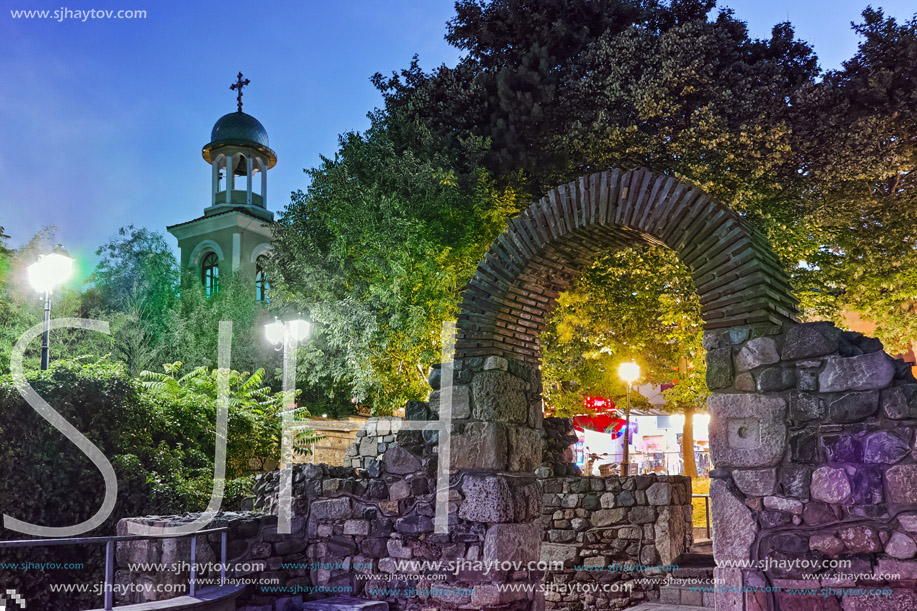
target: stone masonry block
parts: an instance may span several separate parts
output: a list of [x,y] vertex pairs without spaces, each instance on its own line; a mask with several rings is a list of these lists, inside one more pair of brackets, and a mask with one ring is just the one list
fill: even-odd
[[526,391],[527,382],[504,371],[495,369],[476,373],[471,382],[471,389],[472,405],[474,418],[484,421],[507,422],[525,424],[528,416],[527,410],[528,402]]
[[483,561],[519,561],[524,562],[535,561],[539,560],[543,529],[539,521],[521,524],[493,524],[487,530],[485,537],[483,549]]
[[781,459],[786,446],[786,400],[779,396],[752,394],[723,394],[712,394],[708,399],[708,408],[711,415],[710,442],[713,463],[719,467],[737,467],[742,468],[775,466]]
[[[451,418],[458,420],[469,419],[472,413],[471,406],[470,389],[469,385],[454,385],[451,390],[452,394]],[[429,401],[429,406],[433,418],[442,418],[443,411],[441,406],[444,396],[444,390],[438,390],[431,393]]]
[[895,370],[892,359],[882,351],[844,358],[836,358],[828,359],[824,369],[819,376],[819,388],[821,392],[861,391],[886,388],[893,379]]
[[749,341],[743,345],[736,355],[735,360],[736,369],[740,372],[751,370],[761,366],[774,364],[780,361],[775,340],[768,337],[760,337]]
[[451,469],[489,469],[503,471],[508,470],[509,462],[507,434],[507,425],[497,422],[471,422],[456,426],[452,436],[451,453]]

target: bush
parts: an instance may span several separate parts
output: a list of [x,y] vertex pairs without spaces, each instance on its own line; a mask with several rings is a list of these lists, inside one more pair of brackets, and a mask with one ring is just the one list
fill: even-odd
[[[117,504],[104,524],[85,536],[113,535],[118,519],[132,516],[205,510],[212,490],[214,412],[199,402],[195,411],[190,400],[173,400],[127,376],[120,363],[75,361],[55,363],[51,370],[26,376],[37,393],[102,451],[112,464],[118,479]],[[91,518],[102,504],[104,487],[102,475],[83,453],[24,401],[8,376],[0,379],[0,507],[4,514],[31,523],[49,526],[69,526]],[[83,570],[59,571],[0,571],[0,583],[25,595],[30,607],[65,610],[99,606],[98,595],[50,593],[48,583],[100,583],[102,576],[104,545],[25,549],[1,553],[1,562],[27,562],[83,563]],[[237,467],[244,461],[245,442],[231,443],[227,461],[237,477],[227,482],[223,509],[235,509],[250,492],[253,478]],[[230,405],[231,432],[251,432],[253,417],[248,410]],[[4,529],[2,539],[27,538],[20,533]]]

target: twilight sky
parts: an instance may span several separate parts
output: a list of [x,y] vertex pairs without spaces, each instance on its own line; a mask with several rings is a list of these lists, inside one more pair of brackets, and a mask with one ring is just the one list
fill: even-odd
[[[339,133],[367,128],[366,113],[382,101],[368,79],[375,72],[401,69],[416,52],[424,69],[455,63],[459,54],[442,40],[454,4],[449,0],[279,0],[259,2],[232,0],[210,3],[164,0],[77,0],[66,9],[146,9],[147,19],[70,21],[13,19],[11,9],[62,9],[61,0],[7,0],[0,12],[0,222],[17,246],[47,224],[58,226],[58,238],[72,254],[92,259],[92,252],[121,226],[131,224],[158,229],[199,216],[209,201],[210,173],[200,153],[217,118],[236,109],[229,86],[240,69],[253,83],[245,91],[245,110],[264,123],[279,161],[270,174],[268,208],[278,212],[289,200],[289,192],[307,186],[303,169],[317,164],[320,155],[333,156]],[[856,51],[857,38],[849,28],[868,0],[724,0],[758,37],[766,37],[774,24],[787,19],[796,26],[797,36],[813,44],[824,68],[834,68]],[[915,12],[914,0],[885,0],[874,3],[902,20]]]

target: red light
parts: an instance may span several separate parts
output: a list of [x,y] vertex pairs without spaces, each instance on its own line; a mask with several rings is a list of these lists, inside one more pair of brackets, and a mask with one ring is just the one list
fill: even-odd
[[584,398],[583,405],[584,409],[590,410],[599,413],[614,413],[614,403],[609,399],[602,397],[595,397],[587,396]]

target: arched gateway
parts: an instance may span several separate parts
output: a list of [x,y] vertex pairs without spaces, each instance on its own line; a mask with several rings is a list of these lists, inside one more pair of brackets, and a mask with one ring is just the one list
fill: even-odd
[[[506,231],[496,239],[465,290],[457,323],[456,366],[458,382],[468,384],[470,408],[467,421],[458,423],[452,445],[453,468],[489,471],[490,481],[501,480],[508,489],[541,462],[541,426],[540,336],[561,292],[605,250],[642,244],[664,245],[674,251],[691,272],[702,306],[706,330],[779,329],[785,323],[796,323],[796,303],[787,278],[767,244],[739,215],[689,183],[645,170],[611,170],[584,177],[554,189],[511,221]],[[667,534],[668,541],[640,538],[630,557],[672,564],[684,550],[686,526],[680,511],[658,508],[655,513],[656,529]],[[491,555],[496,558],[534,557],[543,536],[539,523],[498,524]],[[619,515],[621,528],[631,528],[641,517],[628,510]],[[745,453],[761,451],[760,439],[748,438]],[[746,528],[748,524],[713,521],[719,526]],[[773,434],[771,418],[758,429]],[[714,423],[712,445],[721,442]]]
[[[917,383],[904,363],[884,354],[880,342],[849,332],[840,332],[830,323],[797,323],[795,302],[786,276],[766,242],[738,214],[686,182],[644,170],[598,172],[552,190],[511,222],[493,244],[465,290],[456,329],[456,396],[464,409],[453,410],[452,466],[488,485],[466,486],[464,501],[483,508],[531,483],[526,474],[541,462],[540,335],[560,293],[606,249],[645,243],[670,247],[689,269],[699,294],[706,335],[715,559],[745,568],[718,568],[717,611],[772,611],[782,609],[884,609],[890,603],[917,609],[917,457],[912,445],[917,426]],[[684,551],[682,508],[663,507],[664,503],[690,502],[684,481],[625,483],[624,493],[602,496],[601,510],[579,513],[583,495],[594,483],[544,480],[542,522],[531,519],[531,511],[490,512],[484,558],[528,559],[537,556],[542,539],[550,553],[542,556],[600,562],[628,554],[643,564],[673,562]],[[826,592],[825,588],[879,584],[893,592],[892,598]],[[828,566],[841,558],[877,577],[839,577]],[[500,601],[508,609],[542,608],[539,599]],[[589,532],[601,545],[582,555],[572,550]],[[635,509],[629,489],[660,506],[647,510]],[[549,609],[567,608],[558,598],[548,600]],[[570,519],[588,517],[578,533]],[[881,578],[879,572],[901,576],[898,580]]]
[[551,191],[511,221],[508,228],[491,247],[465,291],[458,322],[457,358],[481,355],[498,355],[533,363],[539,359],[539,336],[560,292],[603,251],[616,247],[658,243],[671,248],[691,271],[701,302],[706,329],[795,321],[796,302],[788,282],[767,243],[734,212],[689,183],[645,170],[615,170],[588,175]]

